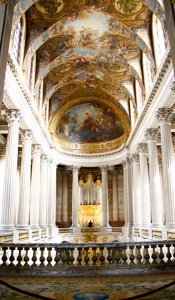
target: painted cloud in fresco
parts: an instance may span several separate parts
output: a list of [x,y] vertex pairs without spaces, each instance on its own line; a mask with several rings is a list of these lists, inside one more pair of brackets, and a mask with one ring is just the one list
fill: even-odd
[[84,142],[88,143],[99,142],[103,142],[115,139],[123,135],[124,131],[123,127],[120,121],[116,116],[114,112],[107,108],[103,105],[88,103],[78,105],[68,110],[62,117],[59,122],[57,126],[56,132],[57,136],[66,140],[73,142]]

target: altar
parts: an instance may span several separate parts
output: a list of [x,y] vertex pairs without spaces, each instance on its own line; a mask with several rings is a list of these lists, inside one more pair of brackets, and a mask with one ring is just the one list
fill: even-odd
[[79,205],[78,209],[78,213],[79,223],[80,227],[87,227],[90,220],[92,221],[92,227],[100,227],[102,223],[102,205],[98,204],[100,205]]

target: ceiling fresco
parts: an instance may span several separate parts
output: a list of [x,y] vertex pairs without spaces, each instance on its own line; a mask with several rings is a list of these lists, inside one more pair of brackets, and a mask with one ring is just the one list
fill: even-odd
[[[151,68],[154,76],[155,64],[151,27],[153,12],[158,16],[166,33],[163,8],[157,0],[70,0],[22,0],[17,2],[13,22],[14,26],[21,17],[25,14],[26,22],[26,31],[25,52],[23,68],[26,73],[32,57],[36,57],[34,95],[38,97],[39,91],[43,86],[43,94],[42,107],[43,115],[49,105],[49,130],[53,135],[53,127],[55,137],[70,143],[100,143],[119,139],[123,136],[127,136],[131,129],[130,100],[137,113],[137,106],[135,86],[137,82],[140,88],[141,96],[144,100],[145,91],[142,54],[144,51],[151,63]],[[117,107],[117,116],[111,108],[111,103]],[[92,99],[97,98],[100,103],[92,103]],[[115,144],[120,146],[121,142]]]

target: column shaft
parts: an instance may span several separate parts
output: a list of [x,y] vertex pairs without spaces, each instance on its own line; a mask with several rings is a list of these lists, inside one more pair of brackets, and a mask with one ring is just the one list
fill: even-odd
[[41,146],[39,145],[35,145],[33,148],[33,160],[32,169],[31,186],[30,213],[30,224],[31,228],[38,228],[39,226],[39,207],[40,189],[40,162]]
[[63,173],[63,222],[67,222],[68,220],[68,184],[67,173],[65,170]]
[[158,133],[158,130],[154,128],[150,128],[146,130],[145,135],[148,142],[148,148],[149,164],[150,184],[150,194],[151,208],[152,226],[155,227],[161,227],[163,226],[162,217],[162,206],[160,190],[160,178],[158,162],[157,146],[157,142],[156,138]]
[[138,146],[139,153],[140,159],[140,175],[141,193],[142,211],[142,225],[145,226],[150,226],[151,224],[151,219],[150,200],[149,179],[148,176],[148,166],[147,159],[148,153],[147,155],[148,149],[148,147],[146,143],[139,143]]
[[22,156],[21,165],[21,170],[20,191],[19,207],[18,212],[18,228],[21,229],[27,229],[29,226],[29,209],[30,195],[30,191],[31,161],[31,149],[32,139],[33,135],[31,130],[24,130],[21,134],[23,142]]
[[101,169],[102,177],[102,227],[108,227],[109,225],[109,215],[108,198],[108,187],[107,172],[108,168],[107,166],[103,166]]
[[79,168],[75,166],[73,168],[73,173],[72,190],[72,227],[79,227],[78,220],[78,200],[77,202],[78,196],[78,174]]
[[141,194],[140,177],[140,170],[139,159],[139,155],[137,154],[133,154],[132,157],[133,175],[133,205],[134,221],[134,225],[137,226],[141,226],[142,224],[142,215],[141,198]]
[[166,212],[165,210],[166,218],[166,226],[169,227],[175,227],[175,186],[174,182],[175,176],[175,167],[173,150],[173,146],[171,132],[171,117],[173,110],[170,108],[159,108],[157,112],[156,113],[156,118],[160,125],[161,138],[162,156],[163,173],[164,183],[164,188],[166,203]]
[[112,195],[113,211],[113,221],[118,221],[119,211],[118,204],[118,200],[117,185],[117,171],[113,171],[112,178],[112,193],[113,191]]
[[21,114],[19,110],[8,110],[7,113],[8,126],[9,126],[7,141],[5,158],[4,177],[4,182],[2,200],[2,212],[0,229],[5,230],[14,230],[15,219],[15,215],[16,209],[15,210],[16,202],[16,184],[17,164],[18,146],[19,128],[20,122],[22,118]]
[[46,155],[42,155],[41,158],[41,170],[40,187],[40,201],[39,218],[39,224],[41,228],[46,228],[47,220],[47,208],[48,190],[48,156]]

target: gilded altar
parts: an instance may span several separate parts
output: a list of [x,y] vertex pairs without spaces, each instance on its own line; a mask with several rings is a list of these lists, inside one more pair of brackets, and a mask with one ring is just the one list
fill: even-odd
[[102,222],[102,206],[100,205],[79,205],[78,209],[79,223],[80,227],[87,227],[90,220],[91,220],[93,224],[92,226],[95,227],[100,227]]

